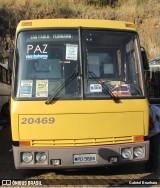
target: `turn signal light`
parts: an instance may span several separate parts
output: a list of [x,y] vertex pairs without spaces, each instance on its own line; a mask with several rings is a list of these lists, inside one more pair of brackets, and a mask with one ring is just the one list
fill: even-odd
[[20,141],[19,144],[19,146],[30,146],[30,141]]
[[137,135],[139,136],[134,136],[133,139],[135,141],[144,141],[144,136],[142,135]]

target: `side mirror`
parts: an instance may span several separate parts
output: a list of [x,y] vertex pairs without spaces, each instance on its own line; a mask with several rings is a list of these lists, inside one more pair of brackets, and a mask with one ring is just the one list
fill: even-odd
[[150,69],[147,56],[145,49],[142,47],[141,48],[141,53],[142,57],[143,65],[144,70],[149,70]]
[[8,60],[8,68],[12,73],[13,67],[13,63],[14,51],[15,50],[11,49]]

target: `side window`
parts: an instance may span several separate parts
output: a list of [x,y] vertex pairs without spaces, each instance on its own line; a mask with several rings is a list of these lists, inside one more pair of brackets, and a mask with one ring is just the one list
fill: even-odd
[[11,74],[8,70],[7,72],[7,83],[10,84],[11,84]]
[[[160,97],[160,72],[159,63],[158,65],[159,61],[158,63],[155,63],[151,64],[150,62],[150,70],[145,72],[146,76],[146,83],[147,93],[150,99],[151,99],[151,103],[158,103],[159,105],[159,101],[158,101]],[[158,100],[155,99],[157,98]]]
[[2,83],[2,67],[0,67],[0,80]]
[[2,80],[5,84],[7,81],[7,74],[5,73],[7,73],[5,68],[2,68]]
[[133,41],[129,41],[126,45],[126,61],[127,77],[127,82],[132,83],[134,83],[136,80],[136,72],[137,72],[136,68],[135,59],[135,55]]

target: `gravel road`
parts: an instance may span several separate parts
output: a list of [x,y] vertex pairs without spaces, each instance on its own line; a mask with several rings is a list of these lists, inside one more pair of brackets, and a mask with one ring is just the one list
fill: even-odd
[[151,174],[146,171],[143,164],[135,164],[124,166],[105,168],[95,168],[76,170],[16,170],[14,166],[11,139],[11,134],[10,127],[7,127],[0,130],[0,184],[2,184],[2,187],[10,184],[15,185],[23,185],[36,186],[40,187],[41,183],[44,186],[62,186],[62,187],[66,186],[77,187],[81,186],[98,187],[122,186],[126,186],[130,187],[135,186],[137,187],[142,186],[156,186],[160,187],[160,174]]

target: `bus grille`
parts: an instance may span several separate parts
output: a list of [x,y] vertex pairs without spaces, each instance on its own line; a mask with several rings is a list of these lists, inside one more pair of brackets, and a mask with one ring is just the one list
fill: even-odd
[[31,142],[31,146],[82,146],[99,145],[116,144],[122,143],[133,142],[133,138],[132,136],[128,136],[126,137],[115,137],[103,138],[99,138],[83,139],[63,139],[47,140],[32,140]]

